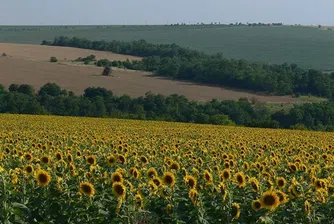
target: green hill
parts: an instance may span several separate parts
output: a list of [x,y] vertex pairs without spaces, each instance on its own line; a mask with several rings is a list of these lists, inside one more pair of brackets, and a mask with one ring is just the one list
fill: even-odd
[[329,29],[295,26],[267,27],[227,26],[222,25],[204,26],[60,26],[22,27],[0,26],[0,42],[26,43],[39,44],[45,39],[52,39],[56,36],[83,37],[93,40],[122,40],[126,41],[144,39],[151,43],[173,43],[208,53],[222,53],[225,57],[272,63],[295,63],[304,68],[313,68],[323,70],[334,70],[334,54],[332,49],[334,48],[334,31]]

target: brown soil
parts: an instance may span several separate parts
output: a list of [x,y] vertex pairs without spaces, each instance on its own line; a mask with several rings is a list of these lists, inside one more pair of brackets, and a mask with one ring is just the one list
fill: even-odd
[[[266,102],[285,103],[296,102],[296,99],[291,97],[269,96],[262,96],[240,91],[228,90],[218,87],[204,86],[186,82],[174,81],[157,77],[152,77],[150,73],[144,72],[123,70],[119,69],[113,71],[113,76],[105,77],[101,76],[102,69],[94,66],[79,66],[71,64],[57,63],[51,63],[43,60],[51,55],[62,55],[65,57],[78,57],[75,52],[83,52],[79,49],[65,48],[59,47],[51,48],[43,46],[31,46],[31,55],[29,49],[25,44],[21,49],[16,46],[11,49],[7,43],[6,45],[0,44],[7,47],[6,53],[10,56],[4,57],[0,57],[0,83],[8,87],[11,83],[22,84],[30,84],[37,90],[43,85],[48,82],[54,82],[63,88],[74,91],[77,94],[82,94],[87,87],[103,87],[111,90],[118,95],[126,94],[132,96],[143,96],[146,92],[159,93],[164,95],[177,94],[181,94],[192,100],[207,101],[215,98],[221,100],[236,100],[243,97],[254,98],[260,101]],[[81,54],[83,56],[87,56],[89,51]],[[117,55],[120,58],[129,56]],[[42,61],[28,60],[33,58]],[[0,49],[0,53],[4,50],[1,46]],[[98,52],[102,54],[109,54],[104,52]],[[116,57],[114,53],[110,57]]]
[[124,61],[127,59],[132,60],[138,60],[141,58],[132,56],[116,54],[109,52],[91,50],[75,48],[64,47],[48,46],[36,45],[20,44],[0,43],[0,55],[6,53],[10,57],[28,60],[37,61],[49,61],[50,57],[54,56],[60,61],[69,61],[77,59],[79,57],[85,57],[94,54],[98,60],[101,59],[117,60]]

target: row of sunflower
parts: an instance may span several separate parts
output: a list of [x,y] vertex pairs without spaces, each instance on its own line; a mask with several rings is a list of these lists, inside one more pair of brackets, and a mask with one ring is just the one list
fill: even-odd
[[334,218],[334,165],[334,134],[328,133],[230,127],[145,121],[141,121],[43,116],[11,115],[0,115],[0,137],[1,141],[0,162],[0,196],[2,200],[0,217],[1,223],[192,223],[330,223]]

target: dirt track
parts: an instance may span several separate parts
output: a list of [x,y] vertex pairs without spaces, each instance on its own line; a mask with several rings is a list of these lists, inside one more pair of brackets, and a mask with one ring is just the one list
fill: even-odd
[[[291,102],[295,102],[295,98],[290,97],[270,96],[260,96],[243,92],[228,90],[218,87],[205,86],[179,81],[174,81],[157,77],[152,77],[150,73],[134,71],[118,70],[113,70],[113,77],[101,77],[102,69],[92,66],[84,66],[60,64],[43,61],[38,61],[26,60],[19,57],[0,57],[0,83],[8,87],[11,83],[24,84],[30,84],[37,90],[43,85],[48,82],[55,82],[63,88],[74,91],[77,94],[82,94],[85,88],[90,87],[103,87],[112,90],[116,95],[126,94],[133,96],[141,96],[149,91],[166,95],[175,94],[173,93],[181,94],[192,100],[206,101],[215,98],[221,100],[236,100],[242,97],[246,97],[250,98],[255,97],[260,101],[271,102],[282,102],[286,103]],[[36,58],[40,57],[37,54]]]

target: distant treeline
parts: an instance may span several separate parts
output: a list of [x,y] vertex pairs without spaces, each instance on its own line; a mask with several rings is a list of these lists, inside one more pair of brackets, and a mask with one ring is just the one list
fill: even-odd
[[182,122],[201,123],[229,125],[237,125],[254,127],[277,128],[288,128],[309,129],[327,131],[334,131],[334,103],[327,102],[295,106],[290,112],[286,113],[282,111],[274,113],[270,112],[265,104],[251,104],[247,99],[241,99],[238,101],[223,101],[213,100],[209,102],[203,103],[188,100],[182,95],[175,95],[166,96],[149,93],[142,97],[132,98],[126,95],[120,96],[115,96],[112,91],[109,91],[103,88],[87,88],[82,96],[76,96],[70,91],[63,90],[57,85],[53,83],[46,83],[36,94],[33,88],[29,85],[24,84],[20,85],[12,84],[7,91],[1,84],[0,87],[0,113],[33,114],[43,114],[73,116],[106,117],[148,120],[158,120]]
[[323,97],[330,98],[334,95],[334,73],[328,74],[317,70],[300,68],[295,64],[291,64],[271,65],[263,63],[254,63],[243,60],[227,59],[223,58],[222,54],[210,55],[173,44],[151,44],[143,40],[129,42],[117,41],[108,42],[106,41],[91,41],[84,38],[79,38],[75,37],[71,38],[61,36],[55,38],[53,42],[43,41],[42,45],[64,46],[105,51],[110,51],[115,53],[145,57],[139,61],[128,61],[121,65],[126,68],[153,72],[153,74],[160,76],[166,76],[174,79],[185,80],[189,80],[195,82],[244,89],[259,92],[264,92],[281,95],[299,94],[304,95],[310,94]]

